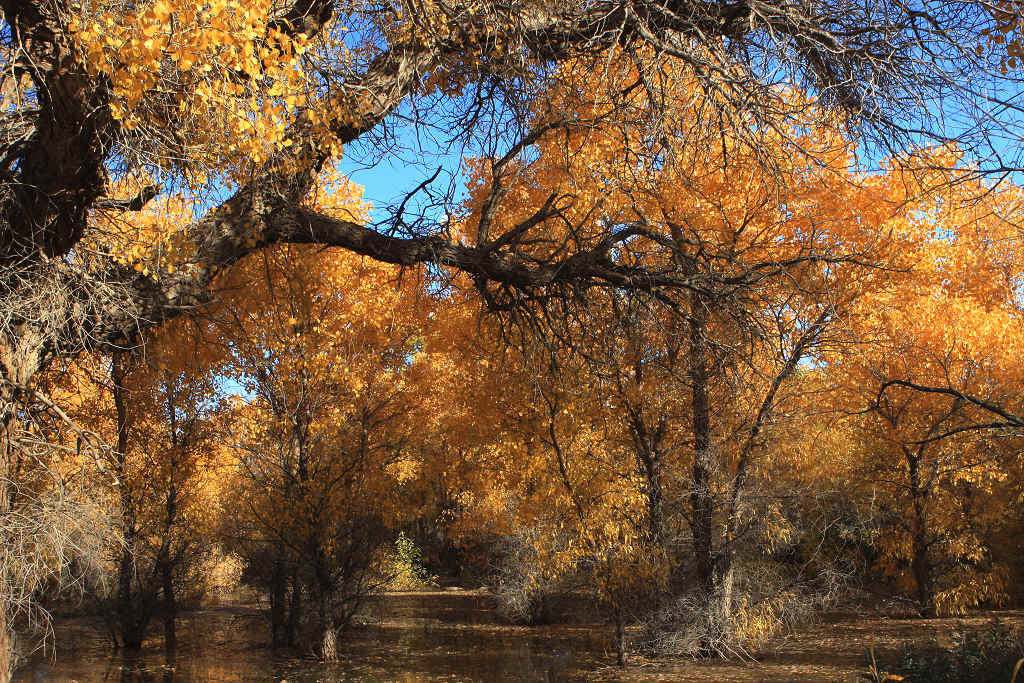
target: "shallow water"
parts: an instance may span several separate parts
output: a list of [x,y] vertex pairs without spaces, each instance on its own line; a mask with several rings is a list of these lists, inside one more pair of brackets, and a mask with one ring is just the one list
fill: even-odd
[[587,680],[589,671],[612,662],[611,630],[601,626],[514,627],[499,622],[489,595],[475,592],[440,592],[385,595],[369,608],[365,624],[348,632],[339,644],[339,663],[328,665],[311,658],[276,657],[268,647],[267,622],[254,607],[218,607],[187,614],[178,620],[178,647],[175,653],[165,653],[160,636],[150,639],[140,653],[112,653],[109,640],[98,620],[73,620],[57,624],[57,653],[37,654],[14,678],[18,681],[116,681],[120,683],[208,681],[264,681],[302,683],[321,681],[415,682],[428,681],[562,681]]

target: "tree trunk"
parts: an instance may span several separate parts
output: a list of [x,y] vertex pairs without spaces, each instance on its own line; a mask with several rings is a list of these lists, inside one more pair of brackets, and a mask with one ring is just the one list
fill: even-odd
[[[19,453],[16,444],[20,430],[17,405],[21,398],[22,388],[28,386],[40,368],[40,354],[41,340],[36,333],[26,332],[16,340],[7,339],[0,343],[0,535],[0,544],[7,554],[8,545],[13,539],[8,537],[19,532],[10,530],[9,525],[17,504],[15,482],[19,465]],[[22,579],[18,574],[21,567],[17,566],[20,557],[6,557],[0,571],[0,683],[11,681],[18,659],[16,650],[15,617],[17,600],[29,597],[17,594],[17,587]]]
[[714,503],[712,491],[712,479],[715,467],[711,447],[711,427],[708,388],[709,379],[707,365],[706,309],[700,297],[695,295],[691,298],[691,313],[689,323],[689,368],[688,372],[692,394],[692,430],[694,446],[691,492],[693,550],[699,588],[705,596],[711,597],[715,586],[715,561],[713,543],[713,523]]
[[133,595],[132,584],[136,572],[135,557],[137,530],[134,499],[128,480],[129,419],[127,407],[127,390],[124,383],[130,371],[126,354],[112,355],[110,375],[116,418],[117,439],[115,454],[115,473],[119,482],[119,500],[121,528],[124,542],[118,564],[118,583],[116,610],[121,643],[126,649],[141,649],[149,619],[147,602],[142,595]]
[[714,477],[718,468],[712,448],[709,385],[707,326],[707,309],[701,296],[692,295],[689,325],[689,376],[692,394],[692,430],[694,446],[694,461],[692,470],[691,511],[691,524],[694,559],[703,612],[704,628],[700,645],[701,654],[709,656],[719,651],[718,645],[729,638],[731,632],[733,576],[731,547],[722,548],[723,553],[716,551],[714,543],[714,514],[715,510]]
[[279,547],[278,557],[274,558],[271,572],[269,597],[270,601],[270,611],[272,646],[275,649],[282,647],[285,643],[285,575],[282,564],[281,556],[283,552]]
[[656,448],[652,448],[646,463],[646,486],[649,521],[649,530],[652,542],[660,549],[664,549],[666,541],[666,536],[664,518],[663,465],[660,451]]
[[912,571],[917,587],[917,598],[919,615],[924,618],[932,618],[938,615],[934,598],[933,575],[931,564],[928,557],[927,546],[922,533],[915,531],[912,541],[913,550]]
[[163,601],[163,614],[165,646],[170,649],[176,648],[176,632],[175,625],[177,610],[177,606],[174,587],[172,567],[170,562],[161,562],[161,570]]
[[624,626],[624,622],[621,607],[617,607],[615,612],[616,644],[616,659],[617,665],[621,667],[625,666]]
[[[14,451],[12,443],[17,426],[13,404],[14,392],[6,385],[0,387],[0,400],[2,400],[0,420],[0,523],[6,527],[7,520],[11,512],[11,497],[10,480]],[[4,583],[0,587],[0,625],[0,683],[10,683],[16,665],[15,638],[10,620],[11,616],[13,596],[8,593],[8,576],[0,576]],[[7,531],[4,527],[3,532],[6,541]]]
[[118,588],[116,609],[121,643],[125,648],[134,649],[141,648],[148,620],[146,601],[139,595],[133,595],[132,586],[132,581],[135,569],[132,551],[126,539],[126,546],[122,551],[118,567]]
[[[660,549],[664,548],[665,540],[664,517],[663,466],[661,449],[664,436],[664,422],[660,423],[656,429],[651,429],[639,408],[626,404],[629,415],[629,422],[638,472],[643,479],[648,517],[648,531],[651,542]],[[635,371],[637,377],[641,371],[638,367]]]
[[10,683],[16,664],[15,635],[8,621],[7,605],[0,606],[0,683]]
[[300,584],[297,569],[293,569],[290,578],[290,590],[288,614],[287,618],[286,633],[287,643],[289,647],[295,647],[299,621],[302,608],[302,588]]
[[926,489],[921,485],[920,457],[905,450],[910,484],[910,492],[912,500],[913,519],[911,533],[911,569],[916,583],[917,605],[920,616],[926,618],[936,617],[937,612],[934,593],[934,575],[929,553],[929,528],[926,507]]
[[716,568],[711,608],[719,636],[728,639],[732,632],[732,615],[734,580],[734,570],[732,560],[732,552],[730,551],[721,557]]
[[329,662],[336,662],[338,658],[337,655],[337,638],[335,626],[330,611],[328,591],[321,590],[319,601],[319,615],[322,635],[321,642],[321,654],[324,661]]

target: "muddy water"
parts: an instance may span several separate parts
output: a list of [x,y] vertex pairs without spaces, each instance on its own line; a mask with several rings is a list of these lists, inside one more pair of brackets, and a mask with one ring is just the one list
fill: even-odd
[[328,665],[311,658],[275,657],[268,647],[267,623],[255,608],[234,606],[206,609],[183,616],[178,623],[179,646],[174,654],[165,652],[158,636],[136,654],[113,653],[100,621],[67,620],[56,625],[57,653],[37,654],[14,679],[20,681],[86,682],[101,681],[131,682],[252,681],[311,683],[315,681],[421,682],[430,681],[587,681],[593,670],[612,663],[611,631],[601,626],[514,627],[499,622],[489,596],[478,592],[441,592],[385,595],[369,607],[363,625],[348,632],[339,647],[340,663]]

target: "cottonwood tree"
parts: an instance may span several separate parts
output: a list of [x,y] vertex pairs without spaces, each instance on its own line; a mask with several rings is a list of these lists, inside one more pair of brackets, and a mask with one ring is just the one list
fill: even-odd
[[[152,618],[163,618],[165,642],[172,648],[176,641],[175,619],[179,604],[202,590],[201,578],[197,576],[210,552],[217,520],[209,514],[220,494],[216,481],[221,450],[217,447],[218,417],[221,413],[212,371],[214,347],[201,343],[191,325],[172,324],[147,335],[145,349],[83,358],[65,368],[52,368],[48,376],[54,398],[61,402],[75,423],[111,446],[95,456],[105,474],[83,489],[105,505],[118,533],[111,541],[110,622],[115,644],[129,648],[140,648]],[[67,449],[81,451],[76,433]]]
[[[335,660],[337,636],[347,627],[369,593],[384,582],[378,564],[382,548],[392,542],[402,514],[399,495],[404,484],[418,475],[419,463],[413,448],[417,422],[426,421],[420,410],[422,362],[418,352],[426,327],[426,298],[414,278],[397,285],[398,270],[354,255],[295,246],[274,248],[246,262],[231,276],[240,287],[234,300],[225,301],[217,328],[220,341],[230,347],[230,372],[250,397],[236,408],[231,439],[236,453],[236,498],[232,503],[232,546],[245,558],[248,581],[266,591],[269,601],[273,646],[308,644],[324,659]],[[253,287],[254,271],[265,273],[264,280]]]
[[[1021,437],[1019,381],[1021,252],[1018,233],[1023,199],[1018,187],[980,188],[962,184],[923,195],[901,219],[899,230],[906,235],[905,268],[851,310],[848,329],[858,343],[830,356],[827,375],[838,385],[837,410],[855,415],[851,423],[864,455],[849,462],[862,501],[883,493],[883,502],[875,504],[882,535],[877,544],[881,568],[911,599],[921,616],[958,613],[983,601],[999,601],[1005,585],[1005,569],[993,562],[989,539],[1006,519],[1005,499],[1014,486],[1013,465]],[[879,190],[902,195],[910,184],[899,181]]]
[[[993,58],[972,50],[993,16],[977,3],[928,3],[919,8],[883,2],[810,4],[738,1],[730,4],[593,1],[571,6],[544,2],[402,2],[375,6],[319,0],[301,0],[287,7],[274,2],[189,4],[174,1],[81,3],[71,0],[10,0],[2,3],[3,120],[0,255],[2,289],[0,508],[10,520],[12,471],[20,436],[19,411],[38,372],[57,356],[131,346],[140,331],[207,303],[216,274],[252,252],[279,241],[332,245],[396,264],[432,263],[472,274],[488,300],[518,305],[541,291],[558,296],[590,286],[652,291],[693,289],[697,276],[618,255],[635,235],[612,229],[601,239],[532,257],[519,249],[528,232],[543,232],[553,216],[547,203],[505,235],[484,231],[471,240],[458,240],[437,211],[414,217],[401,205],[383,230],[300,206],[320,170],[336,162],[343,146],[359,141],[386,154],[390,123],[412,119],[416,129],[444,120],[452,142],[483,138],[502,156],[507,148],[506,124],[531,108],[557,63],[571,57],[597,57],[609,49],[687,63],[714,101],[707,122],[734,121],[755,140],[778,110],[774,87],[783,82],[812,90],[819,104],[879,141],[897,145],[920,134],[947,137],[964,129],[950,130],[928,104],[946,97],[946,111],[972,114],[985,103],[961,76],[987,74]],[[91,213],[115,213],[127,222],[160,188],[138,180],[138,191],[121,194],[113,188],[128,177],[149,178],[202,195],[205,209],[142,252],[116,253],[101,237],[89,242]],[[5,606],[0,631],[10,633],[12,615]]]
[[[479,162],[474,166],[465,231],[484,235],[496,230],[532,259],[543,260],[573,245],[601,242],[612,228],[631,238],[614,248],[624,263],[644,262],[692,280],[686,292],[660,290],[648,297],[601,291],[578,292],[570,304],[539,322],[557,335],[551,344],[569,347],[592,364],[592,377],[554,385],[523,401],[558,408],[549,416],[546,443],[556,460],[621,459],[621,448],[559,447],[554,418],[576,410],[578,423],[559,427],[584,431],[598,414],[604,439],[627,445],[633,460],[603,468],[640,477],[629,494],[644,500],[644,535],[653,552],[666,558],[670,584],[696,583],[706,651],[728,651],[732,644],[737,550],[748,543],[763,511],[752,504],[749,485],[772,450],[767,434],[791,398],[790,385],[798,369],[831,339],[853,303],[884,278],[902,244],[880,229],[904,208],[902,202],[880,198],[872,185],[894,179],[873,180],[856,172],[851,145],[833,124],[810,114],[800,123],[780,119],[759,132],[759,146],[748,146],[746,129],[705,127],[702,114],[710,108],[698,79],[638,60],[608,59],[572,63],[537,119],[588,123],[537,135],[530,158]],[[547,202],[560,221],[543,235],[516,236],[536,206]],[[778,92],[778,110],[804,111],[802,93]],[[655,130],[638,124],[640,111],[665,110]],[[594,401],[572,399],[571,387],[588,383]],[[600,78],[622,85],[622,93],[610,100]],[[670,79],[677,87],[670,93],[656,82]],[[566,467],[560,464],[552,477],[565,479]],[[629,84],[642,81],[649,86],[626,92]],[[571,364],[562,359],[554,363],[564,372]],[[586,516],[577,502],[575,516]],[[508,300],[491,300],[500,309]]]

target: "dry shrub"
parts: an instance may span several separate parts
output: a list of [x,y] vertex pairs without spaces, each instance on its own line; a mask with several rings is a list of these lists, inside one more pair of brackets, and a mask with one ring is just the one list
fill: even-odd
[[568,591],[563,576],[545,571],[546,564],[538,551],[541,544],[536,542],[536,535],[551,533],[541,528],[529,528],[523,527],[502,538],[498,545],[498,558],[496,582],[494,588],[500,612],[514,624],[539,624],[550,620],[553,600]]
[[794,578],[774,563],[746,561],[736,567],[732,597],[726,609],[720,596],[709,596],[695,590],[668,597],[646,622],[646,648],[660,655],[703,657],[707,656],[749,658],[773,638],[793,630],[813,620],[818,612],[834,602],[840,595],[841,580],[838,575],[825,572],[809,579]]
[[7,623],[22,633],[37,636],[18,643],[17,658],[27,656],[33,643],[36,647],[45,646],[51,634],[51,618],[43,599],[69,592],[82,594],[88,585],[101,586],[106,583],[106,562],[112,544],[119,544],[119,536],[108,515],[86,492],[73,490],[55,476],[54,486],[39,493],[29,492],[11,482],[6,483],[14,493],[12,508],[0,521],[0,608]]

